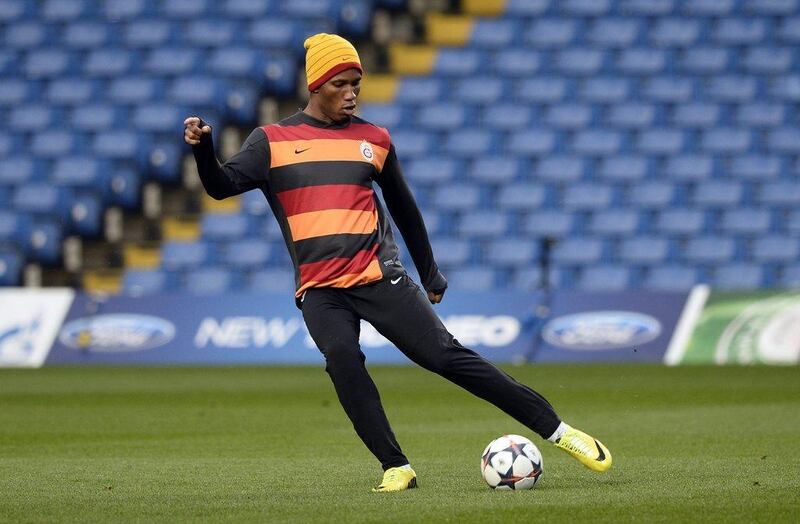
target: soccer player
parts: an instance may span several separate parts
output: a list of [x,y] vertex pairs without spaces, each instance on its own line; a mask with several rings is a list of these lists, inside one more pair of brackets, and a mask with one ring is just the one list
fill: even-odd
[[[255,189],[262,190],[280,226],[295,269],[296,299],[309,332],[326,361],[326,368],[341,404],[362,441],[381,463],[385,475],[373,492],[391,492],[416,487],[416,475],[390,427],[377,390],[365,366],[365,357],[359,346],[360,320],[366,320],[415,363],[440,375],[481,398],[487,400],[594,471],[606,471],[613,461],[607,448],[592,437],[562,422],[546,399],[459,343],[447,330],[431,306],[441,301],[448,284],[435,262],[421,213],[404,179],[389,132],[354,115],[363,72],[358,54],[351,43],[337,35],[320,33],[305,40],[307,84],[311,95],[306,108],[279,122],[254,129],[238,153],[221,165],[215,155],[210,126],[195,116],[185,119],[185,141],[192,146],[203,187],[212,198],[222,199]],[[408,276],[401,264],[387,214],[373,190],[373,183],[380,185],[386,205],[406,243],[421,279],[423,290]]]

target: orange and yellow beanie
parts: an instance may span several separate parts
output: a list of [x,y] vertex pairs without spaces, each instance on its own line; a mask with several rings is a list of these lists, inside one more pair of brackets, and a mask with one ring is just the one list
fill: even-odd
[[345,39],[335,34],[320,33],[307,38],[303,44],[306,51],[306,72],[309,91],[314,91],[334,76],[347,69],[355,68],[363,73],[363,71],[357,51],[352,44]]

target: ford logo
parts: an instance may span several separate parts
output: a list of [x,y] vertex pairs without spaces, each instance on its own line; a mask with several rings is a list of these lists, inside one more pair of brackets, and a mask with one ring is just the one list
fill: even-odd
[[657,338],[661,332],[661,325],[658,320],[651,316],[635,312],[621,311],[597,311],[567,315],[553,319],[544,326],[542,333],[543,339],[551,345],[573,350],[603,350],[624,348],[644,344]]
[[164,345],[174,338],[175,328],[172,323],[163,319],[151,316],[134,314],[107,314],[77,319],[67,323],[62,329],[59,336],[60,342],[70,348],[102,353],[141,351],[154,348]]

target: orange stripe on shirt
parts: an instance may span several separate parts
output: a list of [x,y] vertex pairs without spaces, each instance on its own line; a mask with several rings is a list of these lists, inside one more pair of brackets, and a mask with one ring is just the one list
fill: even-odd
[[379,261],[375,258],[367,267],[363,272],[356,274],[348,274],[329,280],[320,282],[316,281],[310,281],[302,285],[296,292],[296,296],[299,297],[308,289],[312,287],[317,288],[325,287],[346,288],[365,284],[377,281],[383,278],[381,267]]
[[293,241],[297,241],[309,238],[337,234],[365,234],[376,231],[378,216],[376,211],[358,211],[343,209],[328,209],[328,210],[309,212],[287,217],[291,232]]
[[270,143],[271,169],[287,165],[308,162],[333,161],[348,161],[367,162],[373,164],[379,172],[382,170],[385,160],[388,155],[388,149],[382,147],[363,140],[337,139],[313,139],[309,140],[278,141]]

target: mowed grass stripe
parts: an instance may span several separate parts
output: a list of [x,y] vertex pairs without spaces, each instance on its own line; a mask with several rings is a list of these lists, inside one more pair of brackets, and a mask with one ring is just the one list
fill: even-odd
[[[800,436],[800,368],[731,368],[616,365],[612,366],[538,366],[507,368],[512,375],[543,393],[566,420],[602,439],[614,453],[615,465],[607,475],[593,474],[499,411],[436,376],[415,368],[373,368],[393,428],[419,475],[420,489],[398,494],[374,495],[368,489],[381,478],[378,465],[357,439],[322,368],[47,368],[40,370],[0,370],[0,522],[530,522],[535,519],[593,522],[720,521],[795,522],[800,504],[800,463],[796,451]],[[545,475],[533,492],[503,493],[490,491],[478,475],[480,451],[492,438],[511,432],[530,436],[544,454]]]

